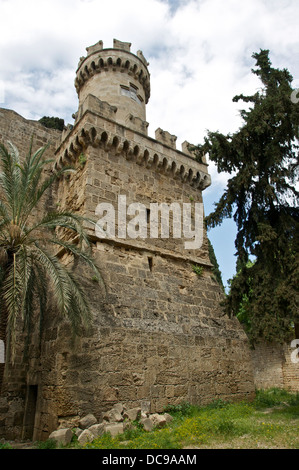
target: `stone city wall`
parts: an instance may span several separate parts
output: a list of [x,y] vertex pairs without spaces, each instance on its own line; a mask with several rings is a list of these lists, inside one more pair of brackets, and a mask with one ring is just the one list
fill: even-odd
[[256,388],[261,389],[266,389],[274,387],[286,389],[295,392],[299,392],[299,360],[295,357],[298,346],[291,347],[291,340],[289,344],[280,345],[265,343],[260,343],[256,345],[254,350],[252,350],[252,357],[254,373],[254,379]]

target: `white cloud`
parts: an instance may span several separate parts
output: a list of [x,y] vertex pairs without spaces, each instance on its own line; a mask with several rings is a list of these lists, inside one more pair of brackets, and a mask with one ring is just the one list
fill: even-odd
[[[142,49],[150,64],[152,92],[147,113],[153,134],[155,128],[168,126],[167,130],[178,135],[178,141],[187,139],[197,143],[205,133],[205,129],[234,130],[239,123],[238,106],[231,101],[234,94],[242,92],[253,92],[258,83],[249,71],[253,64],[251,54],[261,47],[273,50],[272,56],[279,66],[293,67],[292,73],[299,76],[295,55],[298,46],[296,18],[299,11],[298,1],[253,0],[249,3],[236,0],[161,1],[155,0],[129,0],[125,2],[118,0],[28,0],[24,2],[20,0],[2,1],[0,3],[0,12],[3,19],[0,42],[0,79],[8,84],[10,98],[15,87],[16,104],[20,93],[24,89],[22,104],[28,99],[28,114],[33,112],[30,90],[30,85],[36,92],[38,87],[43,87],[45,102],[39,111],[43,112],[48,103],[56,104],[58,113],[64,110],[66,98],[72,96],[73,112],[77,106],[76,93],[67,91],[72,87],[79,57],[85,54],[85,48],[102,38],[105,47],[111,47],[113,37],[132,42],[132,51]],[[64,118],[71,119],[71,114],[67,106]],[[44,80],[40,80],[40,71],[45,72]]]
[[[242,103],[232,103],[233,96],[240,93],[253,94],[260,83],[250,70],[255,65],[251,55],[261,48],[270,49],[270,57],[274,66],[289,69],[295,80],[299,80],[299,66],[298,61],[299,45],[298,32],[299,0],[251,0],[247,3],[236,0],[108,0],[0,0],[1,31],[0,42],[0,94],[1,106],[13,109],[25,117],[36,119],[44,115],[52,115],[64,118],[66,122],[72,122],[72,113],[76,111],[78,102],[74,85],[75,72],[79,57],[86,54],[85,48],[103,39],[105,47],[112,47],[114,38],[132,43],[132,53],[141,49],[150,64],[149,69],[151,76],[151,96],[147,109],[150,136],[159,127],[177,136],[178,149],[185,139],[195,144],[202,142],[207,129],[220,131],[224,133],[234,132],[241,124],[238,111]],[[213,186],[206,191],[207,197],[217,200],[228,176],[217,173],[215,166],[210,165]]]

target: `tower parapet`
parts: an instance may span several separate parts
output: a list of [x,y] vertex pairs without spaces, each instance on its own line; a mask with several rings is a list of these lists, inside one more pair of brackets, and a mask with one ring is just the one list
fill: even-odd
[[114,39],[113,48],[104,49],[102,40],[94,45],[86,48],[88,56],[80,58],[76,74],[75,85],[79,99],[79,108],[84,102],[87,96],[91,94],[102,101],[106,101],[112,106],[116,106],[117,109],[115,117],[118,123],[126,125],[132,116],[146,122],[146,105],[150,96],[150,75],[147,68],[148,63],[140,50],[135,56],[130,50],[132,44]]
[[73,116],[75,120],[75,125],[64,132],[61,143],[56,152],[56,168],[61,167],[65,162],[73,161],[90,146],[113,152],[131,162],[152,170],[158,174],[164,174],[168,177],[182,182],[202,191],[212,183],[205,158],[197,159],[188,142],[183,142],[181,151],[176,148],[177,136],[159,128],[155,131],[155,139],[148,137],[148,124],[145,120],[145,110],[150,94],[150,75],[147,68],[148,63],[140,50],[137,55],[131,54],[131,43],[118,41],[114,38],[113,48],[104,49],[102,41],[86,48],[87,56],[80,58],[75,80],[75,84],[79,98],[79,109]]

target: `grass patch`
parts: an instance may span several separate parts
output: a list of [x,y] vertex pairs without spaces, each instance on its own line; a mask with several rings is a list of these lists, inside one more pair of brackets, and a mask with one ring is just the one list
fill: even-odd
[[57,445],[55,440],[53,439],[48,439],[44,441],[38,441],[36,445],[38,449],[56,449]]
[[[134,422],[132,426],[123,433],[114,438],[108,433],[83,446],[79,444],[77,438],[74,436],[71,444],[62,448],[109,449],[175,449],[192,448],[213,449],[219,448],[242,449],[299,449],[299,393],[289,393],[284,390],[275,388],[268,390],[257,390],[255,400],[251,402],[230,403],[222,400],[216,400],[205,406],[197,406],[184,402],[175,406],[168,406],[164,411],[172,415],[173,419],[168,425],[161,429],[157,428],[150,432],[146,432],[139,422]],[[37,443],[35,448],[44,449],[56,448],[53,441],[49,439],[42,443]],[[0,443],[0,449],[13,447],[4,443]]]
[[291,394],[285,390],[280,389],[276,388],[273,388],[268,390],[259,390],[256,392],[255,405],[256,409],[267,407],[272,407],[276,406],[283,405],[299,406],[299,393]]
[[269,390],[258,390],[254,401],[250,403],[243,402],[239,403],[228,403],[221,400],[217,400],[206,406],[200,407],[185,403],[175,406],[169,406],[164,410],[173,416],[173,421],[167,427],[160,429],[155,429],[151,432],[145,432],[139,425],[112,439],[109,433],[84,446],[86,448],[113,449],[181,449],[189,446],[200,448],[299,448],[299,394],[292,394],[280,389],[271,389]]

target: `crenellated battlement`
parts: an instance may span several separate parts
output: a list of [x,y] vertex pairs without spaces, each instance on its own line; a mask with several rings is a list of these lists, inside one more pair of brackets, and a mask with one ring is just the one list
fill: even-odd
[[[120,41],[114,38],[113,43],[113,49],[122,51],[131,52],[131,43],[125,42]],[[91,46],[86,47],[87,55],[87,57],[103,50],[103,41],[101,40],[95,44]],[[147,68],[149,64],[142,52],[143,51],[138,50],[137,55]],[[85,59],[86,57],[82,56],[79,61],[78,68],[79,68],[81,64]]]
[[[211,184],[211,180],[208,170],[207,164],[198,162],[190,152],[184,153],[176,149],[174,145],[169,145],[167,138],[172,138],[171,142],[176,141],[176,136],[172,136],[167,132],[157,129],[156,136],[165,135],[165,141],[153,139],[138,132],[133,132],[130,128],[120,125],[114,120],[107,118],[107,114],[111,117],[114,110],[109,104],[100,102],[97,98],[89,96],[82,107],[80,119],[73,129],[64,134],[62,142],[56,152],[57,161],[55,165],[56,170],[67,163],[76,161],[79,155],[89,146],[96,148],[102,148],[106,151],[111,151],[120,158],[122,157],[148,169],[165,174],[170,178],[177,179],[194,187],[203,190]],[[98,107],[97,113],[95,109],[95,103]]]
[[[138,50],[139,57],[130,53],[130,57],[123,57],[123,51],[119,51],[114,49],[102,49],[100,56],[95,57],[93,56],[99,53],[99,49],[86,57],[82,57],[78,67],[75,82],[75,87],[79,95],[79,93],[81,88],[87,80],[88,80],[94,75],[103,71],[109,71],[107,70],[125,72],[130,76],[134,77],[144,87],[146,98],[146,103],[148,102],[150,95],[150,89],[149,74],[143,69],[146,67],[145,58],[141,59],[142,52]],[[136,61],[135,57],[140,58],[140,64]],[[120,54],[116,52],[122,52]]]
[[172,148],[176,149],[176,144],[177,136],[173,135],[172,135],[167,131],[165,131],[160,128],[158,128],[155,132],[155,136],[156,140],[161,142],[166,145],[170,146]]
[[131,114],[145,121],[146,117],[145,106],[150,98],[150,75],[147,68],[148,64],[142,52],[138,50],[137,55],[130,53],[131,44],[114,39],[113,48],[104,49],[102,41],[86,48],[88,56],[80,58],[77,71],[76,72],[75,85],[79,98],[79,107],[90,93],[103,101],[107,101],[112,105],[117,106],[118,114],[117,118],[120,122],[125,123],[127,116]]

